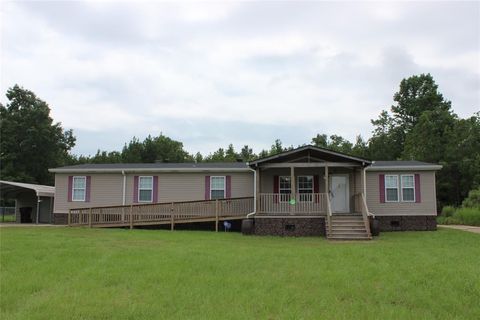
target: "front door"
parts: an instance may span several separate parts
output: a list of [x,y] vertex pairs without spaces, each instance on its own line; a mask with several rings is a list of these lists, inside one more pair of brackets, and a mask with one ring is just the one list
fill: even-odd
[[340,175],[330,175],[330,187],[331,207],[333,213],[345,213],[350,212],[349,203],[349,179],[348,174]]

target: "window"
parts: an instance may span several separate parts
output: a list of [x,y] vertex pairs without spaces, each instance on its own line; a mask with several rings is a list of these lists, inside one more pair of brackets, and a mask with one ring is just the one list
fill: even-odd
[[291,188],[291,177],[289,176],[280,176],[279,179],[279,185],[280,201],[283,202],[287,202],[290,200]]
[[385,175],[385,184],[386,202],[397,202],[399,201],[398,188],[398,176],[396,175]]
[[224,199],[225,197],[225,176],[213,176],[211,177],[210,186],[210,199]]
[[415,202],[415,190],[414,179],[414,175],[402,175],[401,178],[402,197],[402,201],[409,202]]
[[138,196],[139,202],[152,202],[153,198],[153,177],[151,176],[141,176],[139,177],[139,181]]
[[307,202],[311,202],[312,200],[313,188],[313,176],[298,176],[298,185],[299,201]]
[[72,194],[72,201],[85,201],[86,191],[86,177],[84,176],[76,176],[74,177],[73,178],[73,182],[72,189],[73,187]]

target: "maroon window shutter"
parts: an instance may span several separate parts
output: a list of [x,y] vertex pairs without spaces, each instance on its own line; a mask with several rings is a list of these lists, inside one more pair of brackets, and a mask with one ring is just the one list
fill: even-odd
[[139,180],[139,176],[134,176],[134,180],[133,195],[133,201],[134,203],[138,203],[138,196]]
[[415,174],[415,201],[416,203],[420,203],[421,202],[421,198],[420,181],[420,174]]
[[[273,192],[274,194],[278,194],[279,192],[279,177],[280,176],[276,175],[272,178],[274,179],[273,186]],[[274,203],[278,203],[279,201],[278,195],[274,195]]]
[[385,176],[384,174],[380,174],[379,177],[379,189],[380,203],[385,203]]
[[210,200],[210,176],[205,176],[205,200]]
[[86,187],[85,202],[90,202],[91,196],[91,176],[86,176]]
[[314,175],[314,185],[313,185],[315,196],[314,194],[315,202],[318,203],[319,201],[319,194],[318,196],[319,190],[319,177],[318,175]]
[[68,176],[68,193],[67,191],[68,197],[67,195],[68,199],[68,202],[71,202],[72,200],[72,193],[73,189],[72,191],[73,185],[73,176]]
[[152,201],[153,203],[157,203],[158,201],[158,176],[153,176],[153,194]]
[[231,198],[231,176],[229,175],[227,176],[226,177],[226,197],[227,199]]

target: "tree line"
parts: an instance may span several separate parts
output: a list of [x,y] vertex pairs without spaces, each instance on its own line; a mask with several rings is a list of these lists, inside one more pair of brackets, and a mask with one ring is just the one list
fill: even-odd
[[[402,80],[398,90],[393,97],[393,103],[388,110],[383,110],[377,118],[371,120],[374,129],[371,138],[366,140],[359,134],[353,142],[339,135],[330,135],[319,133],[306,143],[340,152],[374,160],[416,160],[442,164],[443,168],[437,175],[437,195],[441,206],[448,204],[459,205],[471,189],[480,188],[480,112],[474,113],[471,117],[463,119],[454,113],[450,101],[446,100],[438,90],[438,86],[430,74],[420,74]],[[278,139],[273,142],[270,149],[262,150],[256,154],[250,146],[246,145],[237,151],[231,143],[205,156],[199,152],[191,154],[185,150],[182,142],[172,139],[161,133],[157,136],[148,136],[142,141],[135,136],[125,144],[121,151],[108,151],[98,150],[94,156],[75,155],[70,152],[77,140],[71,130],[64,130],[59,123],[53,123],[48,104],[37,97],[34,93],[15,84],[6,94],[8,102],[5,106],[0,104],[0,162],[2,179],[25,182],[45,184],[53,184],[53,176],[48,173],[48,168],[85,163],[134,163],[169,162],[222,162],[247,161],[273,155],[299,146],[286,146]]]

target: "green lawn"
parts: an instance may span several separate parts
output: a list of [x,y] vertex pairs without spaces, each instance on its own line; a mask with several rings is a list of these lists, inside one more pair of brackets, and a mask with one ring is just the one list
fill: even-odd
[[0,303],[2,319],[211,319],[476,319],[480,319],[480,235],[454,230],[441,230],[433,232],[382,233],[378,240],[367,242],[333,243],[320,238],[247,237],[236,233],[225,233],[178,231],[60,228],[1,228],[1,282]]

